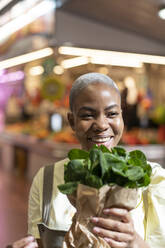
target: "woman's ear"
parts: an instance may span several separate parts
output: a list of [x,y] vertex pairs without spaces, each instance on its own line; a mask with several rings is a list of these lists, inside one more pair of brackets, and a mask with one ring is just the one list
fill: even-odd
[[74,116],[72,112],[69,112],[67,115],[67,117],[69,124],[73,131],[75,130],[75,127]]

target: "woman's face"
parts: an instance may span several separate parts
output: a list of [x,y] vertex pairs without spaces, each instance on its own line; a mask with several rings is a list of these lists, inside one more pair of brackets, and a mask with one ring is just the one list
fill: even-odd
[[121,111],[121,103],[119,93],[114,88],[104,84],[97,82],[88,86],[79,93],[74,101],[73,112],[68,114],[68,118],[69,122],[77,137],[83,149],[88,150],[95,144],[99,145],[103,144],[109,149],[117,145],[122,135],[124,125],[122,116]]

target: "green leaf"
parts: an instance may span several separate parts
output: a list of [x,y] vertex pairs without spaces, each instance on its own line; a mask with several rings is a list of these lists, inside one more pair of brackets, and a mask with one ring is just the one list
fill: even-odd
[[150,183],[150,176],[146,173],[145,173],[143,178],[142,178],[137,182],[137,186],[140,187],[148,186]]
[[120,161],[117,162],[112,164],[112,170],[115,174],[122,175],[120,176],[126,177],[126,173],[127,167],[125,163]]
[[103,177],[107,170],[108,170],[108,166],[106,160],[104,156],[104,153],[99,149],[98,149],[95,148],[91,150],[89,155],[91,162],[91,172],[96,175],[102,177]]
[[100,145],[99,148],[103,153],[111,153],[111,152],[106,146],[102,145]]
[[96,176],[96,175],[89,174],[86,176],[85,183],[87,185],[98,189],[99,188],[103,186],[103,184],[102,179]]
[[101,178],[102,176],[102,172],[100,164],[97,164],[93,169],[91,172],[91,174],[92,174]]
[[67,182],[69,183],[62,184],[57,186],[61,193],[62,192],[64,194],[71,194],[75,191],[76,191],[78,184],[78,182]]
[[115,146],[117,147],[112,148],[112,153],[119,156],[126,157],[126,153],[127,153],[125,149],[119,146]]
[[99,163],[99,155],[100,151],[98,149],[94,148],[90,150],[89,157],[91,161],[91,171],[93,171],[93,170]]
[[150,178],[152,171],[152,170],[151,166],[148,164],[146,164],[144,170]]
[[71,160],[76,159],[87,159],[89,156],[89,152],[85,151],[86,150],[77,149],[74,149],[70,150],[68,154],[68,158]]
[[78,181],[82,180],[83,181],[87,173],[87,169],[84,166],[84,160],[80,159],[82,160],[74,159],[76,160],[69,161],[68,163],[65,167],[64,174],[64,178],[65,182],[74,181]]
[[142,151],[138,150],[134,150],[134,151],[129,152],[129,156],[128,163],[131,164],[135,166],[143,166],[145,165],[147,160],[146,161],[146,157]]
[[115,155],[111,153],[112,154],[108,153],[104,153],[104,156],[107,162],[109,168],[110,166],[115,166],[116,163],[125,163],[126,165],[126,162],[123,158],[118,156],[119,155]]
[[99,161],[101,169],[101,176],[104,177],[104,174],[108,171],[108,167],[107,162],[102,151],[100,149],[99,156]]
[[144,173],[142,168],[137,166],[133,166],[135,167],[129,168],[126,172],[126,176],[127,176],[129,180],[133,181],[137,181],[138,180],[144,176]]
[[123,186],[127,188],[137,188],[138,186],[138,185],[137,181],[132,181],[128,180]]

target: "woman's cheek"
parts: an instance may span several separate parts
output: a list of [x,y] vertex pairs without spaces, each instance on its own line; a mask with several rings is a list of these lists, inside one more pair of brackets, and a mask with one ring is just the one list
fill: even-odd
[[124,126],[124,123],[122,118],[117,118],[115,122],[116,131],[117,133],[122,135],[123,130]]

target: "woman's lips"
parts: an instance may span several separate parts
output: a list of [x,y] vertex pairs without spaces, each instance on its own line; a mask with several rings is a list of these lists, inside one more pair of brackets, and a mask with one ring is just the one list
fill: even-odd
[[97,136],[93,137],[89,137],[88,139],[88,142],[94,145],[94,144],[99,145],[97,146],[103,145],[107,147],[109,149],[113,147],[114,147],[114,135],[109,136],[103,137],[104,136],[97,137],[99,136],[95,137]]
[[98,144],[102,144],[111,142],[113,138],[113,136],[108,136],[110,137],[91,137],[87,139],[93,143]]

